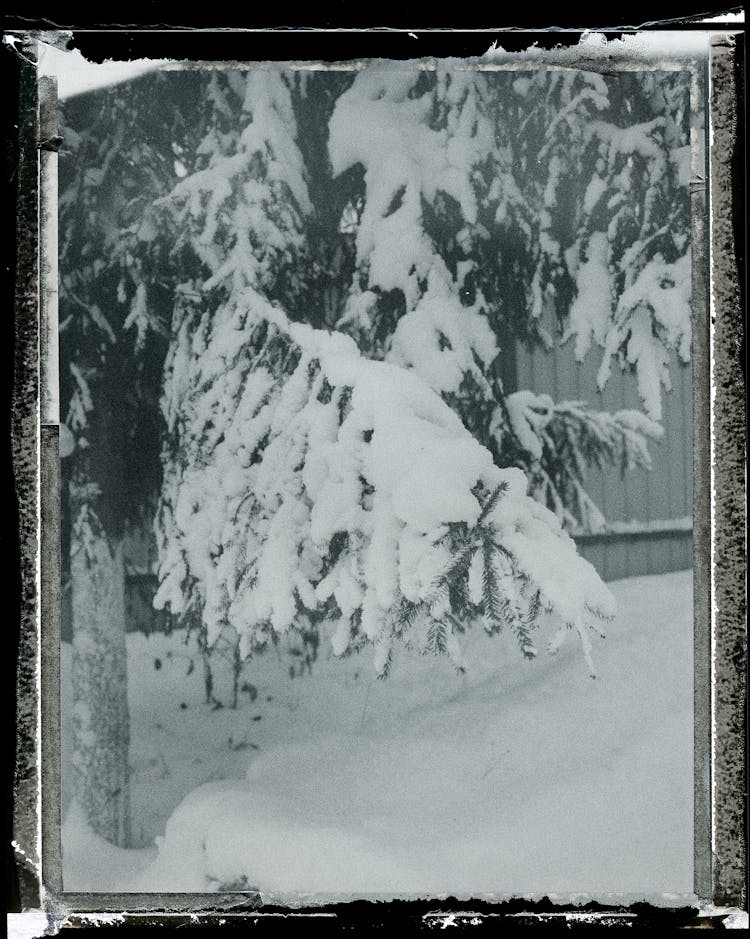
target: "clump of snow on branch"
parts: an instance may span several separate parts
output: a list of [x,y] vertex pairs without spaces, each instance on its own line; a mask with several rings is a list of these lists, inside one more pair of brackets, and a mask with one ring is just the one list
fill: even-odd
[[[366,197],[355,237],[360,279],[353,286],[340,325],[353,322],[364,328],[380,293],[397,290],[403,295],[406,315],[396,324],[389,360],[412,369],[439,392],[456,392],[466,372],[481,376],[498,354],[496,342],[484,313],[481,291],[472,305],[462,303],[459,294],[463,280],[453,276],[425,228],[424,204],[434,205],[447,198],[454,201],[465,224],[461,232],[464,253],[469,254],[472,227],[477,224],[478,208],[476,168],[494,152],[494,128],[480,104],[483,77],[479,73],[438,70],[434,85],[420,92],[422,70],[389,65],[360,71],[350,89],[340,97],[330,121],[329,152],[334,173],[339,174],[356,164],[363,166]],[[464,262],[461,273],[467,274],[472,264]]]
[[[179,615],[198,610],[212,643],[228,623],[237,630],[245,656],[278,634],[326,623],[336,654],[373,643],[377,672],[387,674],[395,640],[417,645],[422,651],[445,652],[461,667],[459,636],[472,617],[483,617],[487,630],[513,629],[526,656],[536,654],[530,634],[544,611],[555,613],[587,643],[587,630],[614,613],[611,595],[552,513],[526,494],[527,482],[521,470],[496,468],[490,453],[467,432],[454,412],[415,375],[387,364],[363,360],[351,338],[290,323],[281,312],[248,291],[245,305],[223,307],[190,339],[185,332],[176,344],[166,385],[165,412],[179,452],[167,463],[159,521],[161,585],[155,603]],[[241,369],[215,368],[228,353],[226,335],[233,336],[231,351],[243,359]],[[479,592],[469,586],[471,565],[481,564]]]
[[427,288],[412,312],[401,319],[396,327],[388,360],[392,363],[414,371],[434,389],[444,393],[457,393],[467,375],[471,375],[479,385],[492,394],[484,374],[498,354],[497,343],[487,319],[475,308],[462,305],[454,289],[450,284],[444,264],[436,257],[427,279]]
[[358,263],[368,265],[370,285],[385,290],[399,288],[404,294],[408,310],[413,308],[420,295],[419,278],[425,278],[433,265],[434,249],[423,228],[422,200],[433,202],[439,190],[455,198],[468,222],[476,220],[477,204],[470,173],[474,163],[487,155],[493,144],[492,127],[479,119],[472,73],[440,74],[438,78],[448,112],[444,128],[431,128],[429,120],[434,107],[434,94],[431,90],[419,95],[415,93],[422,71],[389,63],[386,67],[372,67],[360,72],[351,88],[338,99],[330,124],[329,151],[334,172],[339,173],[358,163],[364,167],[367,195],[356,236]]
[[661,387],[671,388],[668,364],[673,349],[684,362],[689,361],[691,336],[691,253],[685,228],[689,174],[689,151],[676,124],[682,111],[665,107],[664,113],[646,122],[621,127],[606,121],[593,121],[585,129],[585,140],[598,156],[583,204],[583,228],[594,229],[581,242],[577,267],[575,252],[572,256],[577,290],[563,340],[575,337],[575,353],[580,362],[595,342],[603,351],[597,382],[602,390],[610,377],[613,357],[636,371],[639,392],[650,418],[661,420]]
[[609,262],[609,245],[606,233],[594,231],[586,248],[586,257],[579,267],[577,279],[577,295],[571,307],[568,327],[564,339],[575,336],[575,355],[578,361],[583,361],[593,342],[603,345],[606,341],[612,313],[612,300],[608,266]]
[[[278,264],[280,255],[287,258],[302,245],[301,218],[310,208],[302,157],[297,146],[290,91],[281,71],[270,67],[250,70],[245,81],[240,115],[230,111],[233,123],[241,129],[229,136],[232,145],[212,128],[198,149],[208,165],[181,181],[162,203],[172,215],[172,224],[179,235],[175,249],[187,242],[212,275],[202,285],[205,290],[223,284],[231,291],[267,284]],[[214,91],[214,99],[228,108],[218,86]]]
[[73,433],[80,433],[86,429],[88,422],[87,414],[93,410],[93,402],[89,384],[81,369],[73,362],[69,362],[69,369],[75,383],[74,390],[70,398],[69,407],[66,419],[66,424]]
[[599,387],[605,386],[611,370],[611,358],[624,348],[624,359],[636,368],[639,390],[648,414],[659,421],[662,413],[661,386],[671,390],[671,382],[669,366],[670,349],[676,349],[683,362],[690,361],[691,329],[690,305],[691,289],[691,251],[669,265],[659,254],[642,269],[631,286],[624,291],[618,302],[613,323],[607,334],[604,346],[604,357],[598,375]]

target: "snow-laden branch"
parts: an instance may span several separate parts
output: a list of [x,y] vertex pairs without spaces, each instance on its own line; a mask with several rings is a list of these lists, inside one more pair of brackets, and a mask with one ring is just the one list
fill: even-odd
[[[621,472],[636,468],[650,469],[652,464],[647,442],[660,439],[664,432],[662,426],[637,410],[622,410],[612,413],[593,410],[584,401],[555,402],[547,395],[522,390],[507,396],[505,402],[509,423],[523,451],[521,459],[529,477],[532,494],[555,513],[568,530],[601,531],[606,527],[606,519],[586,491],[585,485],[588,467],[611,465],[619,468]],[[502,433],[502,425],[498,422],[498,433]]]
[[363,358],[352,339],[290,322],[281,311],[250,290],[239,302],[223,305],[195,329],[186,318],[177,323],[165,388],[164,411],[171,434],[165,455],[165,478],[157,527],[160,550],[160,588],[154,604],[178,614],[198,613],[212,643],[228,624],[238,632],[245,656],[279,633],[322,628],[328,632],[337,655],[372,642],[377,672],[386,674],[395,640],[450,655],[458,668],[462,667],[458,636],[473,618],[483,617],[487,630],[513,629],[526,656],[535,655],[532,632],[543,612],[552,612],[579,634],[587,650],[589,626],[614,614],[612,596],[552,513],[526,494],[527,478],[518,468],[500,469],[442,399],[412,372]]

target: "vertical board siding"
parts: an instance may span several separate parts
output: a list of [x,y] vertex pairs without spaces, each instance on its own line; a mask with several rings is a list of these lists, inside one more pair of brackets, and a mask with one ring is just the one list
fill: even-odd
[[692,566],[692,531],[679,532],[651,533],[640,536],[626,535],[614,535],[590,540],[585,536],[576,539],[580,554],[594,565],[605,580],[613,580],[629,577],[665,573],[669,571],[687,569]]
[[[618,467],[590,468],[586,482],[588,491],[609,522],[682,519],[692,514],[692,393],[691,368],[673,356],[670,365],[672,388],[662,390],[662,425],[665,433],[661,439],[649,442],[652,470],[634,469],[621,473]],[[548,352],[543,349],[531,351],[519,343],[516,347],[516,385],[507,391],[526,389],[551,395],[556,402],[579,400],[598,410],[642,409],[635,375],[623,371],[613,362],[611,377],[603,391],[598,390],[596,376],[601,360],[601,349],[593,348],[581,363],[576,361],[572,342]],[[610,539],[580,540],[582,553],[608,579],[689,568],[692,564],[692,542],[690,531],[643,537],[610,535]],[[554,322],[543,324],[554,335]]]

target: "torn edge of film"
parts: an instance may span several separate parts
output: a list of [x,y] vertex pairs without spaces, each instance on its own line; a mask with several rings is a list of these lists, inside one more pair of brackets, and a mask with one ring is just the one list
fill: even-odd
[[[694,63],[693,100],[709,119],[693,131],[693,214],[695,619],[695,905],[686,915],[746,925],[745,760],[746,649],[745,544],[745,400],[742,360],[743,310],[736,236],[736,192],[742,181],[738,96],[741,89],[736,35],[714,34],[702,63]],[[19,546],[21,577],[14,846],[25,924],[17,929],[25,935],[57,932],[63,924],[224,924],[242,917],[311,916],[347,919],[346,905],[308,910],[263,909],[263,899],[256,895],[64,894],[60,869],[59,686],[59,539],[41,533],[59,533],[57,298],[57,154],[44,144],[57,136],[56,82],[36,76],[36,41],[30,33],[17,49],[19,73],[15,320],[16,337],[12,429],[14,475],[19,508]],[[612,897],[597,905],[589,895],[558,898],[560,912],[537,908],[531,895],[524,898],[527,909],[473,901],[460,913],[435,910],[436,901],[414,901],[412,916],[428,925],[458,925],[498,917],[538,924],[566,922],[631,923],[643,915],[626,909],[639,898]],[[570,49],[558,62],[563,67],[597,66],[590,50],[576,60]],[[541,65],[537,49],[531,60],[519,53],[514,67]],[[375,920],[388,914],[386,903],[372,907]],[[650,67],[645,61],[624,61],[618,67]]]

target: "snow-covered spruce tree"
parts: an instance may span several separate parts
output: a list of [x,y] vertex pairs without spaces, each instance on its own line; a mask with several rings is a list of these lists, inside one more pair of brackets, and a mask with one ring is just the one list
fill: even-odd
[[[340,653],[368,638],[376,644],[378,669],[385,673],[395,637],[459,656],[454,639],[472,613],[483,611],[491,630],[504,621],[516,630],[524,652],[532,654],[530,631],[543,609],[555,610],[587,640],[587,624],[612,610],[592,569],[581,561],[554,516],[528,498],[523,473],[476,468],[491,455],[445,416],[465,408],[470,431],[482,439],[471,413],[484,409],[497,451],[530,411],[518,397],[508,406],[492,366],[497,356],[493,307],[484,297],[467,235],[464,261],[444,257],[427,231],[428,203],[452,198],[470,222],[481,183],[472,162],[498,135],[479,143],[476,110],[463,118],[477,79],[378,69],[360,73],[346,91],[316,107],[333,106],[329,144],[335,173],[364,163],[361,194],[331,214],[355,279],[335,322],[354,331],[367,356],[340,338],[292,325],[280,305],[295,319],[326,323],[336,308],[304,310],[319,281],[307,233],[321,222],[308,185],[322,170],[307,163],[297,115],[310,105],[312,80],[266,67],[251,71],[241,86],[236,76],[216,77],[211,91],[216,121],[199,148],[204,164],[159,205],[159,223],[171,231],[180,270],[163,404],[167,430],[164,488],[157,522],[161,586],[155,602],[200,625],[209,644],[227,630],[236,630],[244,656],[284,631],[296,631],[316,646],[322,621],[331,620],[334,646]],[[555,413],[565,435],[556,440],[552,422],[525,423],[558,459],[566,446],[572,449],[572,473],[582,474],[582,462],[606,457],[645,461],[642,431],[651,427],[645,417],[591,415],[581,406],[566,405]],[[454,91],[446,122],[468,128],[463,148],[427,124],[439,84]],[[402,305],[390,331],[381,329],[387,314],[374,314],[385,294]],[[557,500],[576,499],[553,474],[545,477]],[[506,540],[505,511],[524,546]],[[378,448],[394,460],[391,476],[383,473]],[[344,105],[359,83],[359,98],[351,116]],[[397,460],[388,442],[392,436],[409,460]],[[371,356],[389,359],[398,369],[369,361]],[[427,389],[430,384],[443,394],[448,409]],[[452,469],[442,481],[439,467],[447,460]],[[449,425],[462,443],[451,449]],[[361,125],[377,132],[359,141]],[[466,446],[466,466],[455,453]],[[429,473],[419,446],[431,457]],[[408,94],[422,82],[425,94]],[[389,407],[377,409],[378,392]]]
[[[687,189],[689,125],[687,75],[679,72],[600,74],[542,69],[525,73],[468,69],[454,63],[435,70],[387,62],[357,73],[289,73],[289,105],[281,119],[297,143],[312,210],[305,211],[295,241],[296,265],[287,265],[285,280],[277,276],[274,296],[293,318],[351,333],[368,357],[382,358],[415,370],[438,391],[501,464],[519,465],[529,475],[534,493],[571,529],[596,530],[605,522],[584,487],[589,465],[650,466],[646,440],[660,437],[660,384],[668,384],[667,360],[672,349],[689,356],[689,207]],[[636,370],[649,417],[633,411],[601,414],[584,402],[549,403],[525,390],[512,401],[501,381],[503,353],[517,340],[550,346],[555,340],[541,324],[546,307],[557,313],[563,342],[574,339],[579,360],[597,344],[604,348],[599,385],[605,385],[613,356]],[[243,128],[235,120],[246,93],[239,72],[214,77],[207,100],[215,127],[198,148],[207,162],[235,152]]]
[[[146,207],[177,181],[172,150],[193,124],[180,119],[191,81],[188,75],[179,84],[154,74],[124,88],[75,99],[65,103],[60,158],[60,326],[62,429],[62,526],[64,582],[72,594],[74,709],[73,790],[94,831],[111,842],[126,846],[130,840],[129,819],[128,718],[123,541],[128,525],[152,518],[161,476],[157,411],[167,331],[158,327],[159,313],[171,293],[165,264],[153,265],[137,247],[152,234],[143,224]],[[175,119],[169,126],[150,107],[157,94]]]

